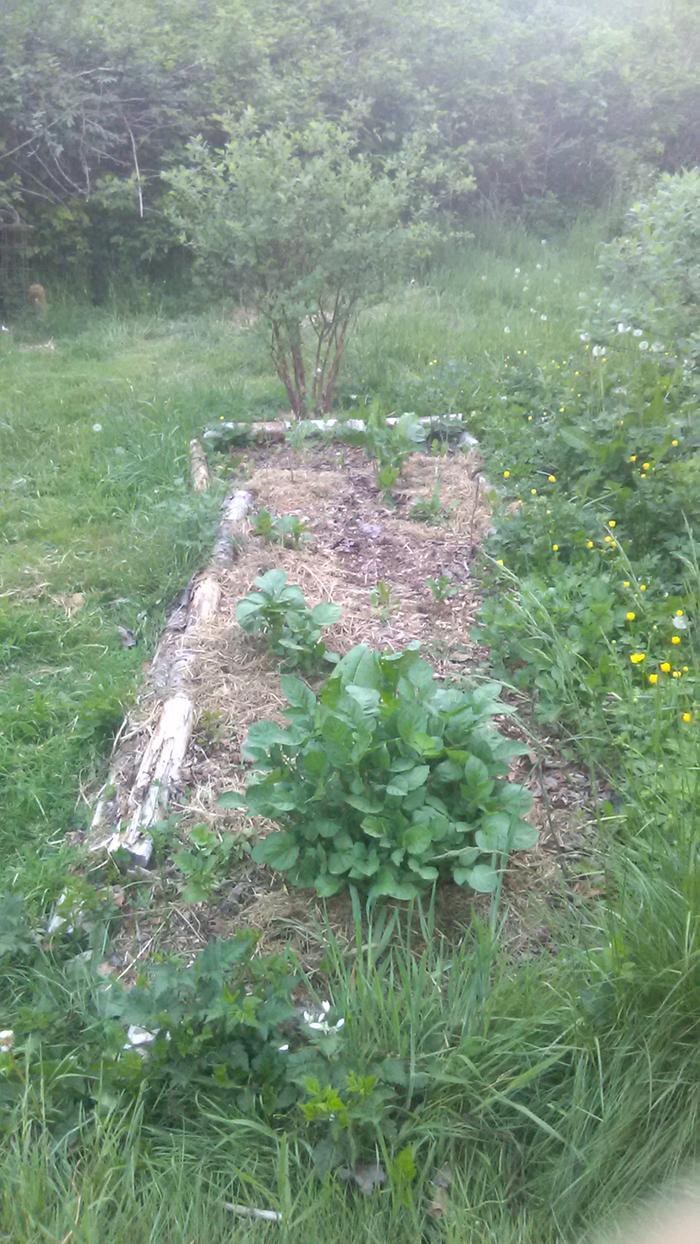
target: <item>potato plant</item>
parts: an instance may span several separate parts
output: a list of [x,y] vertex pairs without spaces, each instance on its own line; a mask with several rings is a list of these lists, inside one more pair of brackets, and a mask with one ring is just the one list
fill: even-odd
[[279,828],[257,843],[253,852],[255,860],[283,872],[291,883],[330,897],[351,885],[367,891],[370,898],[411,899],[442,876],[481,892],[492,892],[498,885],[498,869],[507,851],[532,847],[538,834],[523,818],[531,803],[528,792],[505,779],[509,759],[523,750],[522,745],[502,737],[490,724],[494,714],[508,711],[498,698],[500,686],[491,682],[466,690],[441,686],[416,649],[379,654],[361,645],[350,650],[317,695],[299,678],[283,677],[282,688],[288,702],[285,725],[265,720],[250,727],[243,754],[255,766],[245,796],[222,795],[224,806],[245,806],[249,812],[271,819]]

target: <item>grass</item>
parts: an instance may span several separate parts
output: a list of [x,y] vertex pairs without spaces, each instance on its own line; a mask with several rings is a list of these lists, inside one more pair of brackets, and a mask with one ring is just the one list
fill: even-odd
[[[597,897],[549,913],[557,952],[513,964],[498,943],[499,912],[451,945],[434,935],[429,908],[418,940],[403,918],[382,916],[372,930],[358,922],[355,952],[347,956],[323,928],[328,996],[346,1020],[344,1041],[353,1067],[368,1076],[389,1056],[410,1071],[376,1119],[355,1121],[340,1139],[389,1171],[386,1186],[369,1198],[319,1170],[316,1146],[338,1132],[303,1118],[242,1117],[224,1096],[191,1092],[191,1111],[176,1124],[144,1096],[112,1099],[95,1054],[102,1028],[100,981],[71,949],[28,944],[0,981],[0,1026],[27,1026],[33,1035],[22,1055],[7,1054],[0,1089],[8,1123],[0,1147],[0,1233],[15,1244],[45,1239],[82,1244],[151,1244],[275,1240],[321,1244],[340,1229],[348,1241],[538,1244],[578,1239],[684,1169],[698,1154],[700,969],[696,734],[677,732],[678,703],[641,698],[638,675],[625,663],[614,696],[588,693],[591,654],[544,591],[565,582],[548,552],[533,581],[526,566],[486,580],[497,604],[499,643],[537,646],[537,680],[555,671],[567,747],[617,782],[616,797],[600,808]],[[41,920],[74,863],[64,833],[87,819],[81,792],[103,769],[111,741],[170,602],[205,556],[215,520],[215,502],[193,498],[186,485],[188,439],[219,418],[269,417],[283,404],[257,329],[234,329],[217,315],[125,317],[68,306],[0,341],[0,473],[4,525],[0,611],[0,773],[3,888],[26,894],[32,928]],[[340,399],[347,409],[375,402],[386,410],[469,411],[496,468],[531,468],[520,425],[535,399],[515,391],[509,369],[529,368],[550,378],[580,346],[581,304],[595,281],[595,247],[611,222],[598,217],[544,243],[516,228],[482,225],[473,244],[421,274],[402,295],[365,315],[350,346]],[[543,522],[535,511],[521,532],[498,519],[508,563],[516,564],[516,542],[532,543]],[[276,1209],[284,1216],[280,1225],[235,1218],[226,1201]],[[104,955],[105,926],[99,920],[91,941],[96,963]],[[572,615],[582,607],[576,575],[566,581]],[[138,633],[136,649],[121,648],[118,625]],[[579,501],[575,488],[554,515],[560,523]],[[19,350],[52,336],[56,352]],[[4,904],[0,954],[6,950],[10,906]],[[449,1187],[438,1195],[434,1181],[447,1166]],[[509,593],[515,601],[509,631],[503,629]],[[686,685],[669,684],[669,697],[685,694]],[[84,1067],[69,1061],[83,1049]]]

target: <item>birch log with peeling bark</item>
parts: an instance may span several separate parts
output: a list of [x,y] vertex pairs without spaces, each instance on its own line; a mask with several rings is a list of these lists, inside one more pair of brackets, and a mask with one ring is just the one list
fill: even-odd
[[211,479],[207,457],[199,440],[192,439],[189,446],[190,456],[190,474],[191,486],[195,492],[203,492],[208,490]]
[[193,581],[188,592],[184,625],[178,623],[179,629],[167,627],[158,645],[151,667],[152,679],[166,696],[160,707],[155,727],[145,743],[134,779],[128,788],[120,777],[121,770],[129,768],[130,745],[139,728],[128,729],[125,723],[118,737],[125,738],[125,748],[116,751],[107,784],[98,800],[92,820],[92,850],[105,850],[109,855],[125,849],[134,862],[146,866],[150,863],[154,844],[147,830],[166,813],[172,791],[179,785],[193,729],[195,710],[189,688],[190,678],[197,654],[192,641],[195,632],[215,617],[222,594],[217,572],[230,562],[238,541],[244,534],[252,496],[248,491],[237,489],[226,496],[217,532],[210,567]]
[[[265,440],[273,442],[283,441],[291,428],[301,427],[322,433],[338,427],[362,434],[367,431],[367,424],[362,420],[356,419],[340,420],[333,418],[320,419],[286,420],[248,423],[229,421],[218,424],[216,428],[204,431],[203,440],[216,440],[221,430],[240,432],[255,440]],[[451,413],[440,416],[427,416],[418,418],[418,422],[428,429],[432,426],[441,427],[447,422],[461,427],[464,416],[460,413]],[[391,416],[386,419],[386,425],[390,427],[395,426],[400,418]]]

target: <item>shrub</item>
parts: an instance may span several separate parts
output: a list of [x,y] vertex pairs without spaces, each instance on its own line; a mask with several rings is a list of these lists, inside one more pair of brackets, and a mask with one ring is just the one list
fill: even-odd
[[396,279],[408,260],[422,254],[433,236],[416,193],[420,159],[409,157],[382,165],[356,153],[354,136],[333,124],[316,122],[297,132],[282,125],[260,134],[252,111],[232,130],[228,143],[221,151],[211,151],[201,139],[189,145],[189,165],[170,173],[170,212],[197,257],[199,274],[219,293],[223,281],[245,305],[259,312],[269,327],[272,358],[295,415],[304,417],[310,406],[320,415],[330,409],[350,327],[360,306],[378,295],[389,279]]
[[255,860],[284,872],[293,885],[315,888],[320,896],[330,896],[351,885],[368,890],[371,900],[383,896],[409,900],[443,875],[485,893],[498,888],[497,860],[508,850],[533,846],[537,833],[522,819],[531,802],[525,789],[503,780],[509,759],[524,749],[488,726],[494,714],[508,711],[498,698],[500,686],[489,682],[468,691],[437,685],[431,668],[412,647],[401,653],[378,654],[361,645],[348,652],[317,696],[299,678],[283,678],[281,687],[289,703],[284,726],[266,720],[251,727],[243,751],[256,768],[244,797],[223,795],[223,804],[245,806],[252,813],[266,817],[282,827],[259,842],[253,852]]
[[239,602],[236,612],[237,621],[243,630],[250,634],[260,634],[264,636],[270,651],[281,658],[283,668],[289,669],[300,668],[307,672],[315,670],[323,660],[334,661],[336,656],[328,651],[321,637],[322,628],[339,620],[341,611],[338,605],[323,602],[309,610],[299,587],[288,585],[286,573],[280,570],[271,570],[255,579],[256,591],[251,592]]
[[696,329],[700,307],[700,169],[691,170],[661,177],[652,196],[635,204],[628,214],[627,233],[604,248],[603,265],[616,284],[622,286],[634,300],[638,317],[645,326],[653,325],[662,331],[665,326],[682,338]]

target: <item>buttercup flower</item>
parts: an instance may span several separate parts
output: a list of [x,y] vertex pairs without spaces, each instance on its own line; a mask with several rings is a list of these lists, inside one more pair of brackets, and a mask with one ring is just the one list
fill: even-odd
[[625,616],[627,621],[634,621],[636,618],[636,614],[632,611],[628,611]]
[[590,549],[594,548],[594,542],[591,540],[587,540],[586,543],[586,549]]
[[670,662],[666,661],[661,663],[659,668],[662,672],[667,674],[671,672],[672,667]]
[[503,472],[503,476],[504,480],[509,478],[511,473],[510,470],[504,470]]
[[693,721],[693,717],[691,712],[684,712],[682,715],[682,719],[684,723],[689,723]]
[[638,455],[634,454],[629,457],[629,462],[632,463],[636,463]]
[[642,652],[635,652],[630,654],[630,662],[636,665],[642,663],[646,658],[646,654]]
[[676,635],[671,636],[671,644],[675,646],[680,645],[682,641],[680,636]]
[[648,680],[651,685],[656,685],[658,681],[658,674],[653,673],[648,676]]
[[672,439],[671,444],[673,447],[678,447],[679,443],[678,439],[673,438],[675,439]]
[[647,585],[643,583],[639,585],[639,588],[640,592],[645,592],[647,589]]
[[548,477],[548,482],[552,483],[556,482],[556,476],[553,474],[549,474]]
[[552,551],[557,552],[559,551],[559,545],[555,543],[555,544],[552,545]]
[[616,520],[612,519],[608,520],[608,524],[607,524],[609,528],[613,529],[617,526]]
[[642,468],[645,472],[649,470],[651,466],[650,462],[643,462],[642,464]]

